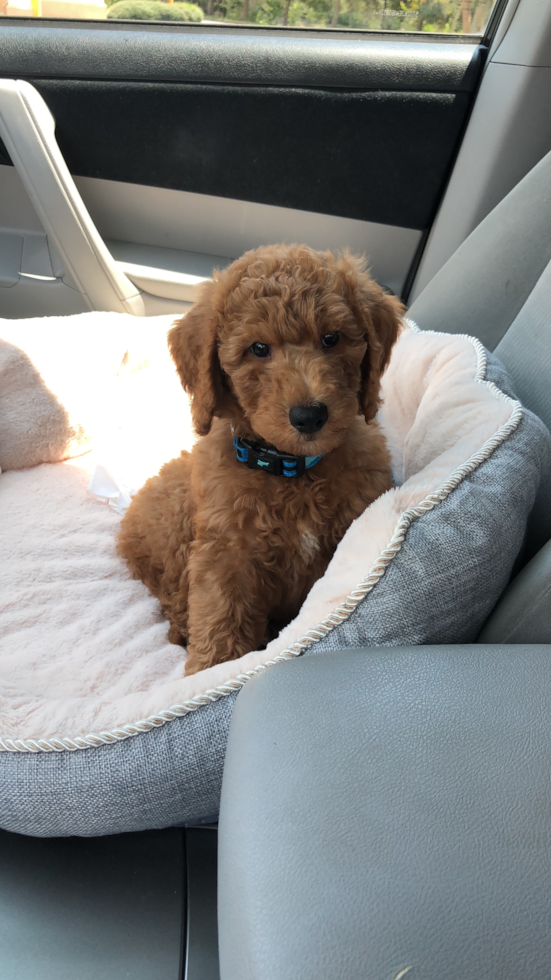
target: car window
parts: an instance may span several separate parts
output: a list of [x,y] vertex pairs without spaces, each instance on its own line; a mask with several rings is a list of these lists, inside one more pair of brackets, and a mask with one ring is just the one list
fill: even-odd
[[177,0],[72,0],[9,0],[0,9],[4,17],[35,17],[94,20],[113,19],[123,20],[168,21],[214,25],[230,23],[263,27],[356,30],[435,33],[448,35],[483,34],[497,0],[199,0],[192,2]]

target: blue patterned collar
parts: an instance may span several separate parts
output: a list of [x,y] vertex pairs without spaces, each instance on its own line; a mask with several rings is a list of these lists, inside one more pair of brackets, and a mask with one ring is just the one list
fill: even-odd
[[297,456],[283,453],[275,449],[268,449],[250,441],[236,436],[233,441],[238,461],[243,463],[252,469],[261,469],[273,475],[289,477],[299,477],[307,470],[313,467],[322,459],[322,455],[314,456]]

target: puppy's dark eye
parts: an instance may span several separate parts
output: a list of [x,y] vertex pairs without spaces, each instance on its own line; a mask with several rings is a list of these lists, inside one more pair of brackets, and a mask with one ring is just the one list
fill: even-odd
[[249,349],[253,355],[259,358],[264,358],[270,355],[271,351],[269,346],[265,344],[258,342],[254,342]]
[[326,333],[328,334],[323,335],[322,340],[322,345],[327,348],[331,348],[337,345],[339,341],[340,337],[340,333],[338,332]]

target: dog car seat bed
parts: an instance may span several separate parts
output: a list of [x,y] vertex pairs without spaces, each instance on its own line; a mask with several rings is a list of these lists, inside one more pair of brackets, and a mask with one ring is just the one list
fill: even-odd
[[[24,321],[0,324],[0,337],[8,335],[11,370],[18,336],[43,396],[44,392],[68,431],[38,462],[44,420],[32,431],[32,411],[48,415],[43,399],[22,398],[17,383],[8,388],[24,407],[32,455],[4,452],[14,441],[0,429],[0,646],[0,827],[37,836],[108,834],[216,819],[226,742],[233,705],[241,687],[257,674],[291,657],[357,646],[472,642],[511,576],[541,476],[549,465],[551,440],[545,425],[516,401],[502,365],[472,338],[419,331],[406,322],[383,380],[383,406],[379,415],[392,453],[395,487],[377,500],[349,528],[323,578],[314,585],[299,614],[266,649],[183,678],[185,651],[167,641],[168,626],[156,601],[141,582],[133,580],[114,550],[120,514],[86,493],[98,462],[122,485],[136,486],[165,460],[191,444],[188,406],[163,342],[171,317],[138,322],[124,315],[90,314],[63,319],[62,330],[73,330],[72,345],[50,342],[48,349],[66,352],[66,372],[91,374],[97,359],[83,357],[82,344],[103,344],[109,326],[110,376],[95,384],[89,379],[88,403],[80,391],[80,416],[89,421],[74,423],[75,410],[48,387],[47,371],[23,342],[34,344]],[[41,320],[41,337],[55,338],[59,320]],[[90,423],[93,402],[101,404],[101,423]],[[19,413],[5,411],[8,426]],[[155,335],[154,353],[143,354]]]

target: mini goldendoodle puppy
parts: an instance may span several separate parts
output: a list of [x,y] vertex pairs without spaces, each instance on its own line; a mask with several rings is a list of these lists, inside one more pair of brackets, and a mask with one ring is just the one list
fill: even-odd
[[390,455],[375,417],[380,402],[380,380],[401,326],[402,305],[373,282],[360,260],[345,252],[337,257],[301,246],[271,246],[248,252],[204,286],[199,301],[169,332],[169,346],[183,386],[192,398],[192,418],[200,438],[192,450],[167,463],[136,495],[122,522],[118,551],[158,599],[171,625],[169,639],[187,645],[186,675],[263,647],[281,626],[294,619],[314,582],[322,575],[348,527],[372,501],[391,487]]

